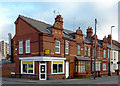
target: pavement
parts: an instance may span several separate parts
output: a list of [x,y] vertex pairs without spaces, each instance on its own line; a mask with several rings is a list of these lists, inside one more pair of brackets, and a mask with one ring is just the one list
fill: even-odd
[[117,84],[115,85],[120,84],[119,81],[120,83],[120,77],[119,79],[120,76],[114,75],[116,76],[111,76],[99,77],[94,80],[93,78],[83,79],[68,79],[54,80],[33,80],[29,79],[17,78],[2,78],[2,84]]

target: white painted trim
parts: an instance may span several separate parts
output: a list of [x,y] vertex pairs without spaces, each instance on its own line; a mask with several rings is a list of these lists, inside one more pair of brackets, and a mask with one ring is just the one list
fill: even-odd
[[[33,73],[23,73],[23,65],[22,65],[22,61],[28,61],[28,60],[21,60],[21,74],[35,74],[35,62],[33,61]],[[28,72],[28,68],[27,68],[27,72]],[[27,66],[28,67],[28,66]]]
[[58,61],[62,60],[66,60],[66,58],[62,57],[53,57],[41,56],[35,56],[31,57],[20,57],[19,60],[25,60],[29,61],[27,60],[32,61],[56,61],[54,60]]
[[[59,40],[55,40],[55,48],[56,50],[56,46],[58,48],[59,48],[59,52],[54,51],[56,52],[54,53],[60,54],[60,41]],[[56,45],[56,42],[59,42],[59,46],[57,46]]]
[[[53,61],[51,61],[51,74],[54,74],[52,75],[57,74],[64,74],[64,60],[62,60],[63,62],[63,70],[62,68],[63,72],[55,73],[53,73]],[[57,68],[57,70],[58,70],[58,69]]]
[[[46,62],[44,63],[40,63],[39,61],[39,80],[47,80],[47,63]],[[41,73],[41,68],[40,67],[41,65],[45,65],[45,73]],[[41,79],[41,74],[45,74],[45,79]]]

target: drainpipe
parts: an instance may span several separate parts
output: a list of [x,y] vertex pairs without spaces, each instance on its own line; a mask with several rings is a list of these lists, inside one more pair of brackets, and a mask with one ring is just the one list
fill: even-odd
[[65,37],[64,39],[64,59],[65,57]]
[[38,39],[39,37],[39,57],[40,55],[40,32],[39,35]]

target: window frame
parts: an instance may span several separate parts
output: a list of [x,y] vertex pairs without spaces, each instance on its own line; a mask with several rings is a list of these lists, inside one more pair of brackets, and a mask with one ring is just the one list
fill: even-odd
[[89,45],[88,50],[88,56],[92,55],[90,53],[91,49]]
[[[77,54],[80,55],[81,55],[81,47],[80,45],[77,45]],[[80,46],[80,50],[79,48]],[[78,53],[79,51],[80,53]]]
[[[57,64],[57,73],[53,73],[53,61],[51,61],[51,74],[64,74],[64,61],[62,59],[63,63],[62,65],[63,69],[62,67],[63,72],[58,72],[59,68],[58,67],[59,64]],[[61,60],[60,59],[60,61],[61,61]]]
[[[23,41],[19,41],[19,54],[23,54]],[[22,52],[20,52],[20,49],[22,49]],[[21,42],[21,47],[20,45]]]
[[28,63],[27,66],[27,73],[23,72],[23,66],[22,61],[27,61],[25,60],[21,60],[21,74],[35,74],[35,62],[33,60],[33,73],[28,73]]
[[103,57],[106,58],[106,50],[104,48],[103,53]]
[[[55,40],[55,52],[56,54],[60,54],[60,42],[59,40]],[[59,52],[56,52],[56,48],[59,48]],[[58,42],[59,44],[59,46],[56,46],[56,42]]]
[[[26,40],[25,43],[26,53],[30,53],[30,45],[29,45],[26,43],[29,42],[29,44],[30,44],[30,40]],[[27,48],[29,48],[29,51],[27,51]]]
[[[105,63],[103,63],[102,68],[103,66],[102,70],[105,71],[107,70],[107,64]],[[105,64],[105,69],[104,67]]]
[[[69,54],[69,44],[68,42],[65,42],[65,54]],[[67,43],[68,45],[67,44],[68,47],[66,47],[66,45]],[[67,53],[66,51],[67,49]]]

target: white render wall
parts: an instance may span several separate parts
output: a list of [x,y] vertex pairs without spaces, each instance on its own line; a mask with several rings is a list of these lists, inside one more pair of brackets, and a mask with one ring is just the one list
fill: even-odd
[[[114,50],[112,50],[112,56],[111,54],[112,58],[111,56],[111,62],[114,62],[112,63],[111,64],[111,71],[114,72],[116,72],[114,71],[118,69],[118,63],[117,65],[118,59],[118,51]],[[115,58],[115,59],[114,60],[114,58]]]

